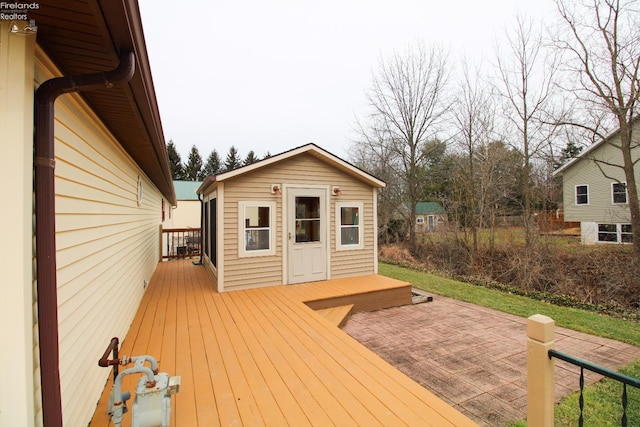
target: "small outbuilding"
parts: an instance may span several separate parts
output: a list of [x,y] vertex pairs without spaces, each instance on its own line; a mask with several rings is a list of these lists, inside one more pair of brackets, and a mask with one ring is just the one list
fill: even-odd
[[385,183],[353,165],[313,144],[308,144],[249,165],[205,179],[197,191],[203,198],[203,262],[212,274],[219,292],[240,289],[316,281],[377,273],[377,192]]

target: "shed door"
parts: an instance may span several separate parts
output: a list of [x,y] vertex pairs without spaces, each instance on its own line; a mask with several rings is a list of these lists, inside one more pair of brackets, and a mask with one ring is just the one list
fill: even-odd
[[322,189],[296,188],[290,188],[287,193],[288,221],[288,284],[323,280],[327,279],[327,237],[326,190]]

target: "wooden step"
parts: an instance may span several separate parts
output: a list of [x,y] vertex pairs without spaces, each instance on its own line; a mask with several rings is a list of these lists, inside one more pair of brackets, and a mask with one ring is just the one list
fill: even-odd
[[325,318],[338,327],[343,326],[353,310],[354,304],[350,304],[346,305],[337,306],[323,309],[314,310],[319,314]]

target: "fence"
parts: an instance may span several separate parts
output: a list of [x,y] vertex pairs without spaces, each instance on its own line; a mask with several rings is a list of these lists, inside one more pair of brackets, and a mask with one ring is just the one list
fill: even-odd
[[162,229],[162,237],[161,241],[162,247],[162,260],[173,259],[181,259],[186,258],[199,257],[201,253],[201,228],[176,228],[174,229]]
[[527,348],[527,423],[528,427],[553,426],[554,420],[554,390],[555,386],[554,369],[554,359],[559,359],[574,365],[580,367],[579,388],[580,386],[578,426],[582,427],[584,423],[583,413],[584,405],[583,391],[584,387],[584,369],[588,370],[622,383],[621,403],[622,411],[620,426],[627,427],[627,385],[640,388],[640,380],[619,373],[609,369],[555,350],[554,346],[555,324],[551,318],[541,315],[534,315],[527,320],[527,333],[528,337]]

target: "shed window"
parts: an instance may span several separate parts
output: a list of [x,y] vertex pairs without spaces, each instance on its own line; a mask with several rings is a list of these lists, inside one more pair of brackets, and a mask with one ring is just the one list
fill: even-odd
[[612,200],[614,204],[627,204],[627,192],[626,183],[612,183]]
[[243,257],[256,256],[275,255],[275,203],[271,202],[239,202],[239,256]]
[[337,237],[336,235],[337,250],[361,249],[364,247],[363,242],[363,225],[362,218],[363,208],[362,203],[352,202],[336,203],[336,227]]
[[584,205],[588,204],[589,200],[588,193],[588,186],[586,185],[579,185],[575,187],[575,201],[576,205]]

